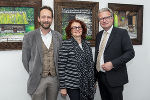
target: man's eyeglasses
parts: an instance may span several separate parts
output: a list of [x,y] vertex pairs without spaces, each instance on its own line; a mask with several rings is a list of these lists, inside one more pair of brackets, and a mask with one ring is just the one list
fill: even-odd
[[82,27],[77,26],[79,27],[75,26],[72,26],[74,27],[71,27],[71,29],[76,30],[82,30]]
[[110,19],[112,16],[106,16],[108,17],[99,18],[100,21],[102,21]]

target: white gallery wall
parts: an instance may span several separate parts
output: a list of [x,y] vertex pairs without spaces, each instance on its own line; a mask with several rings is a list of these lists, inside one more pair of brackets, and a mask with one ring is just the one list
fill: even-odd
[[[100,8],[107,7],[109,2],[110,3],[116,3],[129,4],[144,5],[143,20],[143,41],[142,45],[134,45],[135,53],[135,58],[128,63],[128,65],[129,83],[125,85],[123,94],[124,96],[124,100],[150,100],[150,94],[149,96],[150,90],[150,85],[149,87],[150,81],[150,77],[149,79],[150,73],[150,43],[150,34],[149,30],[150,24],[149,26],[150,20],[150,15],[149,11],[150,7],[150,1],[148,0],[79,0],[82,1],[88,1],[99,2],[99,6]],[[20,50],[14,50],[12,51],[0,51],[0,100],[31,100],[29,95],[27,94],[26,90],[28,75],[26,71],[24,69],[22,63],[22,57],[21,59],[22,51]],[[41,5],[47,5],[53,7],[54,0],[43,0]],[[97,92],[95,100],[101,100],[99,95]],[[53,29],[54,27],[54,23],[51,28]],[[93,49],[93,55],[94,53],[94,46]]]

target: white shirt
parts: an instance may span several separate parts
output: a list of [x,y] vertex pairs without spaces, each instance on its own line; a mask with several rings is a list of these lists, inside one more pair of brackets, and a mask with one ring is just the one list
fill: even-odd
[[[104,65],[104,54],[105,48],[100,59],[100,67],[100,71],[105,72],[105,69],[104,71],[102,67],[101,66],[103,63]],[[113,24],[112,27],[106,32],[108,33],[106,39],[106,45],[107,43],[109,38],[113,27]],[[101,40],[99,47],[101,46],[101,43],[103,39],[104,35],[103,33]],[[103,31],[104,34],[105,31]],[[104,49],[106,46],[105,44],[105,46]]]
[[82,45],[82,43],[79,44],[79,45],[82,50],[83,50]]
[[41,36],[44,43],[48,49],[49,49],[52,39],[52,35],[51,31],[45,35],[45,33],[44,35],[40,29],[41,33]]

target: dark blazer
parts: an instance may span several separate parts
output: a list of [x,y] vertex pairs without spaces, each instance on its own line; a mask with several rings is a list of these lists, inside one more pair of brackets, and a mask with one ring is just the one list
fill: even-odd
[[[27,90],[29,94],[33,94],[35,91],[37,87],[38,86],[41,79],[41,76],[43,64],[43,56],[42,52],[43,54],[42,47],[42,40],[41,36],[40,29],[35,29],[37,30],[32,31],[25,35],[23,40],[22,55],[22,60],[24,67],[29,74],[29,77],[27,86]],[[62,35],[57,32],[53,30],[51,30],[52,35],[53,39],[52,37],[53,40],[52,40],[54,44],[54,63],[56,68],[57,76],[58,74],[58,69],[57,71],[58,63],[57,64],[58,56],[58,52],[61,45],[62,39]]]
[[95,91],[94,84],[94,64],[93,60],[92,51],[91,47],[89,45],[86,40],[82,39],[82,50],[76,40],[73,37],[69,39],[62,42],[62,46],[59,51],[58,68],[59,74],[60,88],[63,89],[63,88],[78,89],[79,87],[80,91],[80,99],[83,100],[84,97],[84,100],[93,100]]
[[[93,61],[92,51],[91,49],[87,42],[88,41],[82,40],[82,46],[83,50],[80,48],[78,44],[74,38],[69,38],[71,39],[65,40],[62,42],[62,46],[59,51],[58,67],[59,73],[60,86],[61,90],[63,88],[79,88],[79,75],[78,70],[79,72],[79,67],[82,67],[82,65],[87,66],[86,68],[91,71],[87,72],[89,73],[92,72],[92,70],[94,71],[94,67],[93,65],[92,67]],[[87,65],[87,63],[91,64],[92,65]],[[85,60],[86,58],[86,62]],[[94,72],[93,73],[94,76]],[[90,62],[87,62],[88,61]]]
[[[126,64],[129,61],[134,57],[135,53],[129,36],[127,30],[113,27],[113,28],[107,43],[106,46],[104,53],[104,62],[108,62],[111,61],[113,65],[114,68],[112,70],[108,71],[106,71],[106,75],[108,83],[113,87],[120,86],[121,86],[127,83],[128,82],[128,78]],[[99,46],[103,32],[104,31],[101,31],[97,34],[96,39],[95,56],[95,64],[97,60],[97,56],[99,51]]]

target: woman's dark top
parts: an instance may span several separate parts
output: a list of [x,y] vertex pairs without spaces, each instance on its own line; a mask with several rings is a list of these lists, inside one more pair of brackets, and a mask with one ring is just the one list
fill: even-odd
[[95,91],[94,84],[94,64],[93,60],[92,51],[87,41],[86,40],[82,40],[82,49],[79,45],[76,40],[72,37],[72,38],[63,41],[61,49],[59,51],[58,67],[59,75],[60,85],[60,89],[68,89],[66,88],[73,89],[80,89],[80,94],[81,100],[93,100]]

